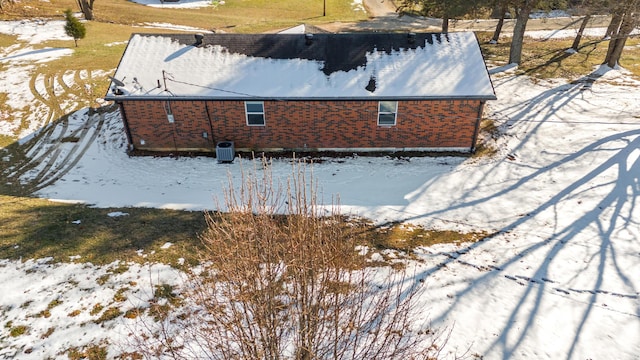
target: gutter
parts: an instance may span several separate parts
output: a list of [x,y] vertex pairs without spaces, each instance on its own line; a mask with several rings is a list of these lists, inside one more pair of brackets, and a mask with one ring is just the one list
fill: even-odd
[[103,98],[107,101],[201,101],[399,101],[432,100],[497,100],[496,95],[478,95],[456,96],[402,96],[358,97],[289,97],[285,98],[265,97],[258,96],[252,97],[221,97],[199,96],[161,96],[153,95],[147,96],[125,95],[108,95]]

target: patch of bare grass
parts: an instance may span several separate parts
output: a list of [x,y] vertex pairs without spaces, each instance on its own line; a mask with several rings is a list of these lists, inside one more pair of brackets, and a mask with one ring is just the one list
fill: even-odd
[[81,360],[85,359],[92,360],[100,360],[107,359],[108,352],[106,346],[100,345],[89,345],[84,347],[74,347],[67,349],[65,353],[70,360]]
[[[0,92],[0,122],[5,121],[18,124],[13,130],[13,134],[0,134],[0,149],[5,149],[6,152],[0,152],[0,155],[5,156],[12,153],[11,145],[14,145],[20,134],[29,127],[28,114],[30,110],[29,104],[20,109],[14,109],[5,104],[9,94]],[[0,170],[7,165],[1,158]],[[3,184],[1,182],[0,187],[1,188]],[[2,71],[1,66],[0,71]]]
[[[97,264],[109,264],[116,260],[129,261],[155,261],[170,264],[177,264],[179,258],[184,258],[187,264],[193,264],[197,262],[194,250],[200,247],[199,234],[207,227],[203,212],[190,212],[143,208],[99,209],[77,204],[62,204],[40,199],[0,195],[0,220],[3,225],[0,231],[0,259],[20,259],[39,258],[52,256],[58,262],[68,261],[71,256],[80,256],[80,260]],[[123,217],[110,217],[106,214],[114,211],[122,211],[130,214]],[[170,248],[157,251],[167,242],[174,243]],[[137,253],[141,248],[147,256],[143,258]]]
[[[302,23],[309,23],[313,24],[340,21],[350,22],[363,20],[367,18],[366,13],[359,11],[354,11],[350,1],[334,0],[326,0],[326,16],[323,16],[323,1],[318,0],[307,2],[301,7],[299,0],[277,0],[273,1],[261,0],[227,1],[224,5],[196,9],[182,8],[184,9],[148,7],[125,0],[111,0],[96,3],[94,14],[95,22],[114,23],[126,25],[136,25],[144,23],[168,23],[196,27],[204,29],[216,29],[231,32],[259,32],[269,29],[274,29],[296,25]],[[76,0],[53,0],[46,2],[35,0],[21,0],[25,5],[22,10],[14,9],[9,14],[5,14],[3,18],[46,17],[54,17],[62,19],[62,11],[67,8],[77,9]],[[92,36],[88,30],[87,37]]]
[[[0,149],[4,148],[8,146],[16,141],[16,138],[13,136],[6,135],[2,134],[0,134]],[[5,161],[1,159],[0,157],[0,161]],[[1,153],[0,151],[0,155],[4,155]]]
[[[518,68],[519,73],[542,79],[557,78],[564,78],[570,81],[580,78],[590,73],[603,62],[609,42],[598,38],[588,37],[583,38],[577,53],[571,54],[564,51],[572,46],[573,39],[551,39],[547,40],[535,39],[525,37],[522,57],[523,61]],[[479,31],[478,35],[483,53],[486,59],[499,65],[505,65],[508,59],[510,41],[504,38],[499,44],[487,44],[493,34]],[[620,63],[623,67],[633,73],[636,78],[640,80],[640,47],[634,46],[640,44],[640,38],[630,38],[621,58]]]
[[484,158],[491,157],[497,154],[498,150],[495,146],[495,141],[500,134],[500,132],[494,120],[485,118],[481,120],[479,131],[479,134],[475,151],[472,155],[473,158]]
[[99,314],[104,308],[104,306],[99,303],[98,303],[94,305],[89,314],[93,316]]
[[[79,260],[104,265],[120,260],[120,264],[98,279],[98,285],[104,285],[112,275],[126,271],[128,261],[141,262],[160,262],[177,266],[181,257],[186,267],[198,263],[197,253],[203,248],[199,237],[206,229],[205,213],[143,208],[98,209],[82,205],[53,203],[47,200],[0,195],[0,220],[3,224],[0,234],[0,259],[22,259],[52,257],[58,262],[66,262],[73,256],[80,256]],[[378,227],[366,221],[355,221],[344,218],[340,220],[343,227],[355,227],[354,235],[359,236],[358,242],[377,248],[401,249],[407,251],[416,246],[428,246],[435,243],[476,241],[483,233],[466,234],[435,231],[415,226],[411,227],[395,224],[390,227]],[[129,216],[113,218],[106,215],[114,211],[125,211]],[[167,242],[174,243],[171,247],[158,251]],[[214,219],[225,214],[212,214]],[[285,226],[287,222],[281,221],[280,225]],[[145,256],[141,256],[140,249]]]
[[139,317],[141,315],[140,314],[144,313],[144,309],[140,308],[135,308],[127,310],[123,316],[124,317],[128,319],[134,319]]
[[29,329],[29,327],[25,325],[20,325],[16,326],[11,326],[9,330],[9,335],[12,337],[18,337],[27,333]]
[[118,289],[114,295],[113,300],[116,302],[123,302],[127,300],[127,296],[125,294],[129,289],[128,287],[124,287],[119,289]]
[[117,318],[124,313],[118,308],[116,307],[110,307],[105,310],[104,311],[99,318],[94,321],[97,324],[116,319]]
[[55,330],[55,328],[53,327],[49,327],[40,337],[41,339],[45,339],[49,337]]
[[58,299],[54,299],[48,304],[47,308],[35,315],[35,317],[41,317],[48,318],[51,316],[51,312],[50,312],[53,308],[62,304],[62,303],[63,302]]
[[363,238],[368,241],[365,244],[379,250],[385,250],[390,249],[410,253],[415,249],[419,247],[428,247],[436,244],[451,243],[456,244],[477,242],[489,235],[485,232],[475,232],[463,233],[455,231],[445,230],[433,230],[418,226],[407,224],[393,223],[386,226],[371,228],[365,231],[366,236]]
[[622,66],[640,78],[640,37],[635,37],[631,38],[627,41],[621,62]]
[[[8,94],[6,93],[0,92],[0,122],[7,121],[11,121],[11,116],[12,116],[6,103],[8,99]],[[4,148],[15,142],[16,138],[13,136],[2,134],[0,134],[0,149]],[[5,156],[4,152],[0,152],[0,161],[5,161],[1,158]],[[3,66],[4,65],[0,64],[0,71],[3,71]]]
[[2,33],[0,33],[0,47],[5,48],[13,45],[17,43],[18,41],[18,37],[14,35],[10,35]]

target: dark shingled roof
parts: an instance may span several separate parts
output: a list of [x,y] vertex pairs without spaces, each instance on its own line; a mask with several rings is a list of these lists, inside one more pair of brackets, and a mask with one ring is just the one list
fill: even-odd
[[495,93],[475,35],[470,32],[458,32],[450,34],[430,33],[360,33],[338,34],[329,33],[309,34],[296,33],[258,34],[133,34],[114,75],[120,83],[113,82],[105,99],[145,100],[170,96],[183,99],[230,99],[234,98],[277,99],[452,99],[495,99]]
[[[348,71],[366,65],[366,54],[375,51],[388,53],[405,49],[423,48],[427,44],[448,42],[448,35],[439,33],[423,33],[413,34],[391,33],[363,33],[337,34],[323,33],[304,36],[297,34],[203,34],[203,42],[199,47],[218,45],[230,52],[249,56],[276,59],[300,59],[321,61],[325,64],[322,71],[327,75],[337,71]],[[173,39],[184,45],[196,45],[195,35],[183,34],[154,34],[154,36],[165,36]]]

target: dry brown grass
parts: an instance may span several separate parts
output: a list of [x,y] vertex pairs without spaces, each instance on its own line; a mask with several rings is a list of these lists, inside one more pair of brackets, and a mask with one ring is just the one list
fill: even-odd
[[438,244],[449,243],[455,244],[470,243],[476,242],[488,236],[488,232],[477,232],[461,233],[457,231],[443,230],[432,230],[408,224],[395,223],[389,226],[382,227],[368,233],[369,243],[375,248],[380,250],[389,249],[401,251],[410,253],[415,249],[419,247],[427,247]]
[[[94,14],[96,22],[113,23],[131,26],[147,22],[168,23],[213,30],[214,29],[230,32],[259,32],[292,26],[302,23],[314,24],[335,21],[353,22],[366,19],[366,14],[362,12],[354,12],[350,1],[334,0],[326,0],[327,16],[322,16],[323,0],[314,0],[305,2],[303,7],[298,0],[258,0],[228,1],[223,5],[198,9],[175,9],[144,6],[125,0],[110,0],[95,2]],[[63,11],[68,8],[77,10],[76,0],[51,0],[46,2],[37,0],[21,0],[20,5],[10,9],[4,15],[0,14],[0,19],[33,17],[62,18]],[[92,35],[88,31],[87,38]]]
[[491,157],[497,154],[498,150],[495,144],[495,140],[500,136],[500,132],[494,120],[485,118],[481,120],[478,139],[476,149],[472,156],[472,157],[476,158]]
[[[188,265],[197,262],[194,252],[199,246],[198,236],[205,228],[206,224],[203,212],[192,212],[142,208],[101,209],[93,208],[84,205],[62,204],[40,199],[8,196],[0,195],[0,218],[3,224],[0,233],[0,258],[7,259],[54,257],[55,261],[66,262],[73,256],[80,255],[80,261],[98,264],[107,264],[116,260],[131,261],[155,261],[178,265],[178,258],[185,258]],[[126,212],[128,216],[110,217],[106,214],[115,211]],[[175,244],[167,249],[160,249],[167,241]],[[143,258],[136,252],[142,248],[147,256]]]
[[[517,72],[537,78],[564,78],[568,81],[572,81],[587,75],[603,62],[607,50],[608,42],[597,38],[584,37],[577,53],[569,54],[564,51],[572,46],[573,39],[549,40],[526,38],[523,50],[522,61]],[[478,33],[485,59],[497,65],[506,65],[510,44],[507,38],[498,44],[487,44],[493,34],[487,33]],[[620,61],[621,66],[632,72],[636,78],[640,80],[640,66],[638,61],[640,57],[640,37],[631,37],[628,41]]]
[[[66,262],[73,256],[80,256],[79,260],[99,264],[108,264],[116,260],[145,262],[154,261],[170,264],[179,267],[178,260],[184,257],[186,265],[196,264],[199,260],[196,254],[202,247],[199,237],[207,228],[205,213],[143,208],[113,208],[101,209],[80,205],[56,203],[40,199],[0,195],[0,218],[3,222],[0,240],[0,258],[9,259],[53,257],[55,262]],[[380,249],[387,248],[408,251],[415,247],[447,242],[475,242],[482,236],[482,232],[466,234],[454,232],[431,230],[420,227],[395,224],[389,227],[378,227],[367,221],[341,218],[333,219],[342,226],[341,232],[348,231],[356,237],[358,244]],[[115,211],[125,212],[130,215],[114,218],[106,215]],[[286,218],[281,217],[271,225],[289,226]],[[218,214],[209,214],[210,219],[222,220],[229,215]],[[160,249],[167,241],[174,244],[168,249]],[[137,253],[141,248],[147,257],[142,257]],[[106,282],[111,274],[107,274],[102,281]],[[72,223],[78,220],[82,223]]]

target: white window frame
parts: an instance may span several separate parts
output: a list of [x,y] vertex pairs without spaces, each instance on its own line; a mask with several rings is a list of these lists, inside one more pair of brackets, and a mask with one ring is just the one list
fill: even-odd
[[[246,124],[249,126],[265,126],[266,124],[265,114],[264,107],[264,102],[262,101],[245,101],[245,108]],[[253,124],[249,122],[249,119],[250,115],[261,115],[262,117],[262,123],[260,124]],[[262,109],[263,110],[259,112],[255,111],[249,111],[248,107],[250,106],[248,105],[255,105],[257,104],[261,105]]]
[[[397,116],[398,102],[396,101],[379,101],[378,104],[378,113],[377,122],[378,126],[395,126],[397,122]],[[381,123],[381,115],[391,115],[389,114],[393,114],[393,123]],[[383,102],[384,103],[394,103],[394,110],[393,112],[389,111],[382,111]]]
[[165,101],[164,106],[168,122],[170,123],[174,123],[175,121],[175,119],[172,111],[170,102],[169,101]]

